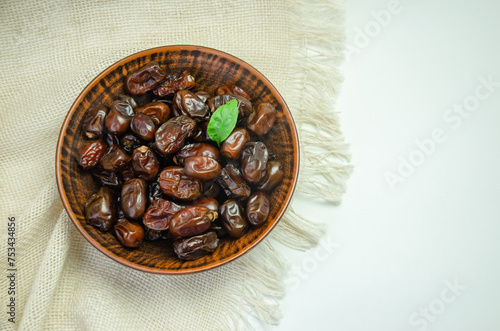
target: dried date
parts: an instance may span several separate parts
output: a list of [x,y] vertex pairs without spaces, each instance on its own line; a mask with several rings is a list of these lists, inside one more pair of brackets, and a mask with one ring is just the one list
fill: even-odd
[[94,193],[87,201],[85,205],[85,217],[87,222],[92,225],[104,232],[110,230],[112,226],[116,223],[117,219],[117,215],[116,208],[113,197],[109,188],[105,187],[101,187],[98,192]]
[[160,67],[158,63],[154,61],[152,61],[147,64],[135,72],[129,75],[126,79],[126,87],[129,92],[136,95],[142,95],[156,87],[166,76],[166,71]]
[[203,186],[201,181],[190,177],[185,174],[183,168],[170,166],[172,167],[167,167],[162,170],[159,177],[159,183],[163,193],[176,199],[190,201],[194,200],[200,197],[203,191]]
[[174,241],[174,251],[180,260],[195,260],[201,257],[205,256],[214,252],[218,245],[219,241],[215,232],[207,232],[207,233],[200,235],[181,240]]

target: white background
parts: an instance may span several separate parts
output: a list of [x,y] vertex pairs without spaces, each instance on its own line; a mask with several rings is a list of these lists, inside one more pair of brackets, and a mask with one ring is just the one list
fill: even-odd
[[[343,71],[345,79],[337,107],[341,114],[343,129],[351,146],[354,168],[342,205],[334,207],[318,202],[300,202],[301,212],[313,219],[329,222],[329,227],[320,247],[304,253],[283,249],[293,266],[291,287],[283,301],[284,317],[277,330],[500,330],[500,4],[497,0],[463,1],[400,0],[397,12],[377,23],[374,13],[391,9],[386,0],[350,0],[347,5],[348,48],[352,51]],[[481,76],[499,83],[486,99],[474,105],[475,95]],[[400,169],[403,175],[392,188],[386,178],[388,171],[400,177],[398,168],[412,157],[414,169]],[[459,121],[451,111],[465,101],[476,108]],[[444,137],[432,147],[429,143],[434,130],[442,130]],[[427,141],[427,156],[419,152],[416,141]],[[367,29],[371,35],[363,39],[359,34]],[[480,97],[489,92],[483,87],[479,87]]]

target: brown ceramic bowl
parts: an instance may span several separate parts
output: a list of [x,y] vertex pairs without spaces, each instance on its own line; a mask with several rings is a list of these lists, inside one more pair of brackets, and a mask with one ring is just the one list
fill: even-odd
[[[107,256],[127,266],[143,271],[161,274],[180,274],[191,273],[214,268],[237,258],[255,247],[276,225],[288,207],[296,184],[299,164],[299,144],[295,125],[287,105],[275,87],[257,70],[243,61],[229,54],[205,47],[177,45],[154,48],[131,55],[117,62],[98,75],[81,93],[73,104],[62,126],[57,146],[56,163],[56,174],[59,191],[64,205],[71,219],[77,228],[88,241]],[[117,241],[113,230],[105,233],[86,223],[84,216],[84,203],[100,187],[89,171],[85,171],[78,165],[77,158],[80,147],[86,140],[81,130],[82,120],[86,111],[93,106],[99,104],[110,105],[115,97],[124,93],[124,77],[152,60],[156,61],[169,72],[181,72],[186,69],[195,77],[198,85],[197,89],[213,93],[218,86],[231,83],[238,85],[250,94],[253,102],[269,102],[277,109],[277,119],[273,128],[266,136],[264,140],[269,149],[283,165],[285,174],[282,183],[272,191],[270,216],[266,224],[258,228],[252,228],[240,239],[222,238],[216,251],[212,254],[194,261],[181,261],[175,255],[170,242],[162,240],[150,242],[144,241],[141,247],[134,249],[125,248]]]

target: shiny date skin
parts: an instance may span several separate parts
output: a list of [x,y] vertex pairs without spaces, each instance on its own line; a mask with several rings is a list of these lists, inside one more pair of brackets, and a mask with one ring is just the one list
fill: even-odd
[[132,153],[134,149],[135,149],[141,145],[141,142],[135,135],[131,134],[125,134],[121,139],[121,145],[126,152],[128,153]]
[[207,121],[202,121],[204,122],[199,122],[195,132],[193,136],[193,139],[198,142],[208,142],[212,141],[207,132],[208,123],[210,123]]
[[241,154],[242,148],[243,150],[244,145],[250,141],[250,135],[245,128],[235,128],[225,141],[223,143],[220,150],[220,154],[224,157],[229,158],[233,160],[238,160]]
[[125,168],[120,171],[120,174],[123,181],[128,181],[126,180],[132,179],[136,177],[136,175],[131,163],[129,163]]
[[197,206],[202,206],[214,211],[218,211],[219,209],[219,202],[215,199],[211,197],[202,197],[192,202],[192,205]]
[[175,214],[184,208],[184,207],[177,204],[171,201],[163,199],[154,200],[148,208],[143,218],[143,222],[146,227],[153,230],[161,231],[169,229],[170,221]]
[[219,150],[212,145],[204,143],[196,143],[192,144],[184,145],[178,152],[174,158],[174,162],[180,165],[184,165],[184,161],[187,157],[196,156],[205,156],[217,161],[219,160]]
[[162,170],[159,176],[159,183],[162,191],[166,195],[179,200],[191,201],[200,197],[203,191],[203,186],[201,181],[190,177],[185,174],[183,168],[172,166],[171,167],[167,167]]
[[188,116],[180,116],[178,117],[172,118],[160,126],[155,135],[155,145],[157,150],[164,155],[165,155],[177,152],[184,144],[186,139],[192,136],[196,127],[196,122]]
[[241,88],[233,84],[229,84],[221,86],[216,90],[215,95],[228,94],[239,95],[247,99],[247,100],[251,100],[251,97]]
[[176,213],[170,220],[169,231],[173,238],[189,237],[200,234],[208,230],[212,222],[218,217],[218,213],[203,206],[189,206]]
[[162,102],[151,102],[147,104],[137,109],[136,108],[136,113],[142,113],[150,117],[154,121],[157,126],[159,126],[169,119],[171,112],[170,107],[166,103]]
[[245,234],[249,227],[248,223],[245,217],[243,209],[240,204],[236,201],[231,199],[226,201],[221,205],[219,209],[221,222],[224,228],[229,235],[235,238],[240,238]]
[[221,171],[221,167],[219,163],[215,160],[209,157],[205,156],[189,156],[184,161],[184,170],[185,174],[193,178],[201,180],[206,181],[214,179],[219,175]]
[[130,75],[126,78],[126,87],[129,92],[136,95],[142,95],[156,87],[166,76],[166,71],[160,67],[158,63],[154,61],[152,61],[147,64],[135,72]]
[[140,146],[133,151],[132,158],[132,166],[135,174],[139,177],[144,179],[148,181],[156,177],[159,171],[159,163],[153,151],[149,147],[145,146]]
[[268,150],[265,144],[261,142],[248,142],[244,147],[242,151],[241,160],[241,168],[243,176],[247,182],[252,184],[256,184],[263,180],[266,174],[267,163],[269,156]]
[[109,147],[104,156],[100,159],[99,163],[102,167],[105,170],[113,172],[119,171],[125,168],[131,161],[131,157],[118,145],[114,145]]
[[240,119],[241,118],[245,117],[251,114],[253,110],[252,108],[252,104],[249,100],[245,98],[240,95],[232,94],[221,94],[207,100],[207,103],[212,113],[216,111],[219,107],[225,104],[231,100],[236,99],[238,103],[239,115]]
[[132,97],[128,95],[119,95],[116,100],[118,100],[129,103],[134,110],[136,109],[138,105],[136,100]]
[[101,187],[98,192],[95,193],[89,198],[85,204],[85,217],[87,222],[92,225],[104,232],[109,231],[114,224],[116,223],[117,219],[117,213],[115,204],[114,199],[109,188],[107,187]]
[[256,189],[269,192],[274,188],[282,181],[284,174],[283,167],[280,162],[276,161],[268,161],[266,175],[258,184]]
[[122,185],[122,182],[120,178],[116,172],[106,170],[99,164],[97,165],[91,169],[92,173],[92,175],[96,177],[101,183],[103,186],[107,186],[113,188],[117,188]]
[[267,103],[260,103],[257,107],[255,111],[248,116],[246,124],[247,129],[257,135],[261,136],[267,134],[274,124],[276,117],[276,110],[271,104]]
[[154,200],[157,200],[163,198],[163,194],[160,187],[159,183],[157,181],[153,181],[149,183],[148,194],[148,200],[149,204],[152,204]]
[[134,110],[130,104],[126,102],[118,100],[115,100],[112,104],[108,113],[105,119],[105,125],[108,131],[113,134],[120,135],[124,133],[128,130],[131,120],[134,114]]
[[123,184],[121,192],[121,208],[126,218],[133,220],[137,220],[141,218],[144,214],[146,210],[147,199],[146,190],[147,185],[145,180],[138,178],[135,178],[128,180]]
[[198,91],[196,92],[195,92],[198,97],[204,102],[206,102],[210,97],[211,99],[212,95],[205,91]]
[[133,248],[139,247],[142,243],[144,238],[144,231],[142,227],[138,224],[134,222],[131,222],[124,218],[120,218],[117,222],[114,227],[116,236],[122,245],[126,247]]
[[167,75],[163,82],[156,88],[155,88],[153,92],[156,96],[161,97],[165,97],[170,96],[181,90],[184,90],[194,88],[196,85],[195,78],[188,73],[189,72],[184,71],[183,73],[179,74],[178,73]]
[[120,144],[120,140],[117,135],[108,132],[104,134],[104,139],[103,139],[108,147],[109,148],[114,147],[112,146],[118,145]]
[[156,126],[155,122],[147,115],[140,113],[136,113],[133,117],[130,123],[130,127],[132,131],[140,138],[147,141],[151,141],[155,139]]
[[215,232],[207,232],[207,233],[181,240],[176,240],[174,243],[174,251],[180,260],[195,260],[201,257],[205,256],[214,252],[218,245],[219,241]]
[[224,191],[227,197],[232,199],[236,199],[245,200],[249,197],[251,193],[251,189],[242,177],[238,169],[235,165],[230,163],[223,168],[221,172],[219,177],[217,178],[217,182]]
[[81,149],[79,155],[79,163],[83,169],[89,169],[97,165],[98,163],[104,155],[106,150],[106,144],[101,140],[97,140],[93,141],[89,141],[84,144]]
[[174,99],[174,106],[175,104],[174,112],[178,112],[177,116],[181,115],[185,115],[190,117],[196,121],[200,121],[204,120],[208,116],[209,108],[202,99],[201,99],[193,92],[186,90],[181,90],[176,93]]
[[249,198],[247,202],[246,209],[245,209],[248,222],[252,225],[256,227],[263,225],[267,220],[269,215],[270,209],[270,200],[268,195],[263,192],[259,191],[252,194]]
[[98,138],[102,135],[105,124],[105,118],[108,112],[108,108],[103,105],[98,105],[87,112],[83,122],[82,129],[87,137],[90,139],[94,139]]

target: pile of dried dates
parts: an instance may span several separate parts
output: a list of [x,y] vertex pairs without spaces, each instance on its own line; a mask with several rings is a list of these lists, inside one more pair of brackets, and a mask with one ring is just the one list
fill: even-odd
[[[241,238],[251,226],[258,227],[267,221],[270,210],[269,192],[279,184],[283,177],[283,168],[260,139],[272,128],[276,118],[276,109],[269,103],[259,103],[253,107],[249,93],[234,84],[217,87],[213,96],[205,91],[195,91],[196,79],[187,72],[170,74],[156,62],[150,62],[126,78],[125,85],[128,95],[119,95],[109,106],[98,105],[88,110],[82,123],[82,131],[88,139],[79,150],[79,165],[91,172],[101,185],[100,189],[89,198],[85,205],[85,217],[88,223],[103,231],[113,231],[123,247],[138,248],[144,240],[172,239],[175,254],[182,260],[194,260],[215,251],[222,236]],[[229,129],[227,138],[222,141],[212,141],[208,128],[213,115],[220,107],[235,106],[235,125]]]

